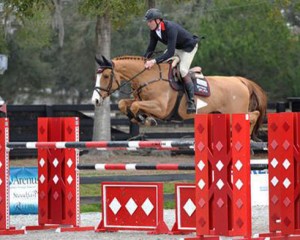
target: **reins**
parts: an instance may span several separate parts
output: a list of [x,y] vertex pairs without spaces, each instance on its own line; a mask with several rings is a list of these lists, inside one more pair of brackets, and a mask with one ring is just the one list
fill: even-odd
[[[129,79],[125,82],[120,85],[119,85],[118,89],[115,89],[112,93],[118,90],[119,89],[120,89],[125,86],[129,84],[133,80],[140,75],[147,69],[145,67],[144,69]],[[129,95],[131,93],[130,91]],[[125,93],[124,91],[123,93]]]
[[161,80],[166,81],[168,81],[168,79],[163,79],[162,74],[162,72],[160,64],[157,64],[159,69],[159,77],[158,79],[154,79],[142,84],[143,85],[141,85],[136,89],[134,90],[141,101],[142,99],[142,97],[141,99],[140,94],[143,88],[153,83],[157,82]]
[[[117,81],[116,82],[118,86],[117,88],[111,91],[111,89],[114,79],[114,68],[112,67],[110,67],[112,71],[111,76],[111,80],[107,88],[105,89],[101,87],[95,87],[94,89],[102,98],[100,90],[107,92],[107,96],[109,96],[113,94],[115,92],[119,90],[122,92],[122,91],[121,90],[123,87],[129,84],[136,78],[148,69],[145,68],[136,74],[125,82],[121,84]],[[134,90],[132,92],[128,93],[130,94],[136,92],[139,98],[141,99],[140,94],[142,89],[150,84],[154,83],[161,80],[166,81],[168,81],[168,79],[163,79],[162,74],[162,70],[160,64],[157,64],[159,69],[159,78],[157,79],[151,80],[141,85],[136,89],[132,89]],[[124,93],[128,94],[127,92],[123,92]]]

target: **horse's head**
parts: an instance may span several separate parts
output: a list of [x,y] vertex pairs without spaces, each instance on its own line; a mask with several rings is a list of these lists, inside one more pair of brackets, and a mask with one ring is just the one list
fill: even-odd
[[119,89],[120,85],[120,83],[116,76],[114,72],[113,65],[114,65],[112,61],[108,60],[103,56],[102,55],[102,59],[100,59],[96,57],[96,61],[99,65],[99,67],[97,71],[96,80],[95,86],[92,98],[92,101],[95,106],[98,106],[102,104],[104,99],[112,94],[115,90]]

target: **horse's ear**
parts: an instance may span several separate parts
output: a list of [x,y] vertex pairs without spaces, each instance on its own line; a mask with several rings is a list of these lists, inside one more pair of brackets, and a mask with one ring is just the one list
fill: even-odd
[[103,61],[105,66],[110,67],[112,67],[113,66],[111,61],[107,59],[103,56],[102,55]]
[[104,66],[104,62],[100,59],[95,56],[95,59],[97,63],[101,66]]

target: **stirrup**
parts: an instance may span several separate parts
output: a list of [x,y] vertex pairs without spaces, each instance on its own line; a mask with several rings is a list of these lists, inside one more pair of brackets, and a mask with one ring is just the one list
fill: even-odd
[[196,108],[187,108],[187,114],[191,114],[196,113]]

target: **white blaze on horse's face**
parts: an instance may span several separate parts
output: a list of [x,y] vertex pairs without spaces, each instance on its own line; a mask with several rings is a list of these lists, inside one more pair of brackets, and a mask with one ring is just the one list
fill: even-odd
[[93,92],[92,98],[92,102],[95,106],[99,106],[103,103],[103,99],[100,95],[100,81],[102,74],[103,73],[97,73],[96,77],[95,88]]

